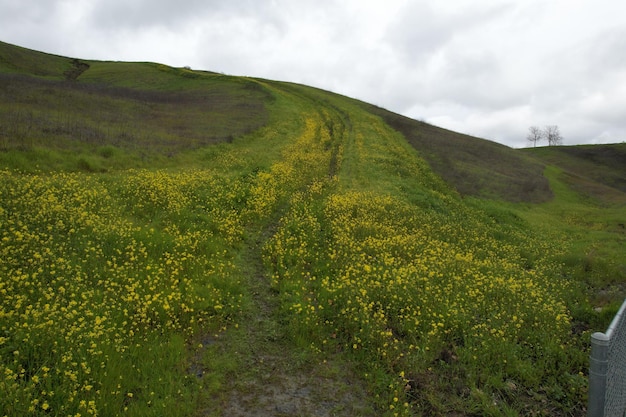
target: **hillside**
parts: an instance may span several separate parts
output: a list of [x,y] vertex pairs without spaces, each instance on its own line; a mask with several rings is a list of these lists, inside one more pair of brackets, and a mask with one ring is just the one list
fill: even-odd
[[216,75],[211,76],[149,63],[90,62],[53,56],[0,43],[0,148],[4,151],[0,157],[3,165],[24,170],[51,169],[102,171],[118,168],[162,165],[176,155],[214,143],[230,141],[267,123],[268,115],[265,106],[272,98],[254,82],[239,78]]
[[[0,375],[1,415],[276,416],[585,415],[589,334],[606,326],[626,294],[624,254],[623,166],[612,148],[594,153],[557,149],[518,150],[418,122],[353,99],[303,85],[178,68],[152,63],[107,62],[58,57],[0,42]],[[604,186],[615,194],[597,193]]]
[[[152,63],[89,62],[37,52],[0,42],[0,92],[5,109],[0,115],[0,149],[30,151],[29,162],[23,161],[23,156],[10,153],[11,163],[5,158],[5,165],[28,170],[39,157],[38,146],[60,153],[54,159],[58,165],[63,158],[68,169],[108,170],[107,156],[118,148],[131,153],[131,166],[142,166],[145,161],[164,163],[162,157],[170,158],[184,151],[223,141],[230,141],[267,123],[266,106],[273,98],[251,79],[224,76],[219,74],[171,68]],[[383,118],[387,124],[404,135],[436,173],[463,195],[499,199],[514,202],[546,202],[553,197],[547,178],[542,174],[546,164],[556,165],[588,182],[578,188],[593,194],[611,193],[604,185],[625,193],[624,145],[544,148],[517,150],[489,141],[461,134],[408,118],[366,103],[361,103],[366,110]]]
[[407,118],[380,108],[370,107],[371,111],[379,115],[392,127],[402,133],[429,163],[435,172],[451,184],[463,195],[500,199],[513,202],[544,202],[550,200],[553,196],[547,180],[543,175],[544,165],[539,161],[529,158],[525,154],[494,142],[461,134]]
[[612,202],[626,204],[626,143],[619,144],[601,145],[562,146],[554,147],[530,148],[523,151],[551,165],[559,166],[565,171],[564,179],[571,187],[579,192],[590,196],[598,200],[608,203]]

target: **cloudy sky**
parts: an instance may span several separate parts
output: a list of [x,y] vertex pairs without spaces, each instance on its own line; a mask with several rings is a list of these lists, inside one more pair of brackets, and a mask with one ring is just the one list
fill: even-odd
[[157,62],[177,66],[302,83],[345,94],[436,125],[518,147],[524,147],[529,126],[558,125],[566,144],[626,142],[626,4],[621,0],[223,0],[0,0],[0,40],[45,52],[86,59]]

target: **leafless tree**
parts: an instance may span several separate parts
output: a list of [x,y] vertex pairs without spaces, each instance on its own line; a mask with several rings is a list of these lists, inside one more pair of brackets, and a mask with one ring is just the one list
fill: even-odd
[[534,126],[529,127],[529,132],[527,136],[528,143],[536,147],[537,143],[545,139],[548,143],[548,146],[557,146],[563,144],[563,139],[560,133],[558,125],[547,125],[544,129]]
[[532,144],[534,148],[535,146],[536,148],[537,143],[543,139],[544,135],[543,131],[538,127],[536,126],[532,126],[530,127],[529,128],[529,132],[527,138],[528,142]]
[[560,133],[558,126],[554,125],[545,126],[544,135],[548,142],[548,146],[555,146],[562,145],[563,139]]

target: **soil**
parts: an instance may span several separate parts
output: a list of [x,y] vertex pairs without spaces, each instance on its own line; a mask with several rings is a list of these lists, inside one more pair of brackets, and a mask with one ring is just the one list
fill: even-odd
[[[225,384],[217,397],[200,412],[200,416],[249,417],[275,417],[296,416],[300,417],[373,416],[377,415],[363,383],[347,361],[339,356],[320,358],[309,350],[294,346],[293,338],[286,334],[287,326],[281,325],[279,309],[279,294],[271,288],[269,280],[265,275],[261,254],[262,245],[276,229],[276,222],[271,225],[245,249],[244,258],[250,269],[248,273],[252,304],[251,310],[242,321],[236,331],[229,331],[217,338],[207,335],[202,342],[205,347],[210,346],[218,351],[228,349],[238,357],[239,368]],[[201,379],[208,370],[201,364],[201,351],[188,371]]]

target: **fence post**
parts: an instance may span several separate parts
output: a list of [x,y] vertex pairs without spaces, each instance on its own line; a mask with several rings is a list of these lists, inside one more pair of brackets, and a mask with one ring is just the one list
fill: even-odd
[[587,417],[604,417],[604,412],[605,404],[608,362],[608,350],[610,338],[605,333],[597,332],[591,335],[591,347],[588,397],[589,395]]

